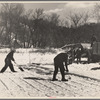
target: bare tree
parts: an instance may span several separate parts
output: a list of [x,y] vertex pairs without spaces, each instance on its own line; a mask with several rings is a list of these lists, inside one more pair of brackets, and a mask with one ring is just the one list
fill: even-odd
[[[66,16],[67,21],[67,25],[69,23],[69,25],[71,25],[73,27],[77,27],[81,25],[83,25],[87,23],[90,17],[89,12],[90,11],[85,12],[87,11],[83,12],[74,12],[72,13],[71,11],[67,17]],[[68,22],[68,21],[69,21],[69,22]]]
[[44,10],[40,8],[39,9],[35,9],[35,11],[33,15],[33,18],[36,19],[40,19],[44,17],[44,12],[43,14]]
[[34,12],[33,12],[30,24],[30,26],[31,38],[33,46],[36,47],[40,45],[41,45],[41,41],[42,35],[41,36],[42,31],[41,33],[41,26],[43,25],[41,25],[43,21],[44,17],[44,10],[40,8],[37,9],[36,8]]
[[16,27],[19,26],[20,20],[20,16],[23,14],[24,8],[22,4],[17,4],[3,3],[1,7],[0,17],[1,19],[1,23],[0,24],[3,26],[6,33],[6,37],[5,37],[7,41],[6,41],[9,45],[11,42],[12,33],[14,33],[16,38],[17,38],[17,32],[16,32],[18,28]]
[[83,11],[83,15],[82,22],[81,21],[82,25],[83,25],[87,23],[88,23],[88,22],[91,17],[91,13],[90,15],[89,11],[85,11],[84,13]]
[[69,19],[71,26],[76,27],[77,27],[81,24],[82,16],[83,18],[83,13],[79,13],[73,12],[75,13],[70,12],[68,16],[66,17],[68,21]]
[[53,24],[58,26],[60,21],[59,19],[59,15],[55,13],[50,14],[52,15],[48,15],[47,20]]
[[93,14],[94,17],[97,21],[97,23],[100,23],[100,4],[96,3],[94,7]]
[[[32,20],[31,22],[32,14],[33,10],[30,9],[26,12],[25,12],[23,16],[21,16],[20,24],[21,22],[23,29],[21,36],[21,37],[23,41],[21,42],[23,42],[23,46],[26,47],[26,43],[26,41],[28,45],[27,46],[28,47],[32,46],[31,45],[30,43],[31,39],[32,34],[31,36],[33,28],[32,27]],[[22,34],[23,34],[23,35],[22,36]]]

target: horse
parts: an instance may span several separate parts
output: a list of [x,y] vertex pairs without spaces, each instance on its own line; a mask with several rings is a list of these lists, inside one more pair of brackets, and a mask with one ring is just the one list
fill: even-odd
[[79,63],[81,63],[81,58],[84,57],[88,58],[87,62],[90,63],[92,56],[92,52],[91,51],[93,50],[86,48],[82,48],[84,47],[80,44],[79,44],[72,46],[70,50],[67,52],[68,56],[68,63],[71,64],[75,61],[76,58],[77,65]]
[[78,65],[78,63],[81,63],[81,59],[82,57],[86,57],[88,59],[87,62],[88,63],[90,63],[92,55],[92,50],[87,48],[83,48],[82,44],[80,47],[75,50],[74,55],[74,59],[78,59],[76,60]]

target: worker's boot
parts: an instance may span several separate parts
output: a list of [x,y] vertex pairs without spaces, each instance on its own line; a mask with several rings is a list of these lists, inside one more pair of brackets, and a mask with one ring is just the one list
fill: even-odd
[[68,79],[63,79],[60,81],[68,81]]
[[56,79],[52,79],[52,81],[58,81],[58,79],[54,78]]
[[68,79],[65,79],[65,75],[63,73],[62,75],[62,80],[60,81],[68,81]]

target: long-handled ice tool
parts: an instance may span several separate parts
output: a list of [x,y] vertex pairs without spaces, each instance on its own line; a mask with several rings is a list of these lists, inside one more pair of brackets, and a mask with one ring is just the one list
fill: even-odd
[[24,71],[22,67],[16,63],[15,63],[18,68],[22,71]]

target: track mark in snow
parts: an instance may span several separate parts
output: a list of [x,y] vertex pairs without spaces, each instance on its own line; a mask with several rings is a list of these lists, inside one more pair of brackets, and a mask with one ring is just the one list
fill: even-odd
[[[56,91],[57,95],[59,95],[61,96],[61,94],[66,95],[64,94],[65,90],[66,92],[67,97],[68,96],[74,95],[74,93],[72,93],[70,89],[63,87],[62,86],[62,82],[58,82],[61,84],[59,86],[57,83],[56,81],[56,83],[52,81],[48,81],[48,80],[44,82],[42,81],[43,82],[39,81],[38,82],[44,85],[44,83],[47,88],[49,84],[53,89],[54,90]],[[32,73],[28,72],[29,73],[33,76],[34,76]],[[65,86],[68,87],[68,84]],[[77,94],[77,93],[76,92],[76,94]],[[60,94],[59,94],[59,93],[60,93]]]
[[[21,87],[21,83],[19,86],[18,81],[16,82],[15,83],[14,79],[8,78],[19,87],[20,91],[21,94],[21,92],[25,93],[24,96],[25,94],[26,96],[26,92],[22,86]],[[29,93],[28,94],[29,96]]]
[[[50,96],[45,93],[44,94],[42,93],[46,91],[43,91],[39,88],[40,84],[38,86],[38,82],[32,81],[31,83],[29,80],[25,80],[24,78],[25,76],[29,76],[29,74],[23,73],[20,74],[24,77],[19,79],[21,80],[28,85],[34,90],[34,89],[37,90],[35,93],[36,94],[38,93],[39,94],[40,92],[40,95],[48,97]],[[44,87],[43,86],[43,88],[44,88]],[[35,96],[36,96],[36,95],[35,95]]]
[[[69,88],[69,91],[72,91],[73,89],[74,94],[73,92],[73,96],[85,96],[83,95],[90,96],[88,95],[92,96],[91,95],[93,96],[91,92],[96,92],[95,87],[96,89],[96,85],[94,86],[92,86],[90,82],[94,81],[98,81],[99,83],[99,80],[89,77],[76,74],[72,73],[70,73],[68,74],[75,78],[74,80],[70,79],[72,80],[70,81],[66,83],[65,83],[65,87],[64,86],[63,88],[64,84],[62,85],[60,83],[59,87],[62,86],[62,90],[64,88],[67,86],[69,86],[67,88],[67,92]],[[54,85],[56,86],[59,84],[57,83]],[[82,82],[81,79],[85,80]],[[37,69],[38,68],[34,69],[37,70]],[[78,77],[78,81],[77,79]],[[87,85],[88,84],[90,85]]]
[[[32,84],[37,84],[38,85],[37,89],[39,86],[39,91],[41,87],[41,91],[44,92],[46,91],[46,95],[47,93],[49,97],[53,95],[54,94],[58,94],[58,93],[57,89],[56,91],[52,88],[46,84],[46,81],[42,81],[41,79],[41,83],[39,80],[34,79],[30,78],[32,79],[25,77],[25,79],[30,79],[26,81],[29,82]],[[30,74],[31,76],[29,77],[33,77],[33,74]],[[29,75],[30,72],[28,72],[27,75]],[[49,93],[48,94],[48,92],[49,92]],[[51,95],[50,96],[50,94],[51,94]]]
[[73,73],[67,73],[67,75],[73,75],[79,77],[84,78],[88,80],[90,79],[96,81],[100,82],[100,80],[98,79],[97,79],[90,77],[86,76]]
[[[37,88],[36,83],[34,87],[34,84],[31,84],[22,78],[19,77],[18,80],[20,80],[20,86],[21,84],[27,93],[28,91],[28,95],[30,95],[32,97],[38,97],[39,95],[37,94],[41,94],[43,97],[44,95],[42,95],[41,91],[41,90]],[[26,75],[26,73],[23,73],[25,74],[21,73],[20,76],[24,76],[24,74]],[[15,75],[16,77],[16,74]]]
[[[5,83],[0,79],[0,84],[1,82],[0,86],[1,88],[0,89],[1,93],[0,91],[1,97],[5,96],[3,97],[8,96],[8,97],[12,96],[12,94],[9,90]],[[3,86],[2,87],[2,85],[3,85]]]

